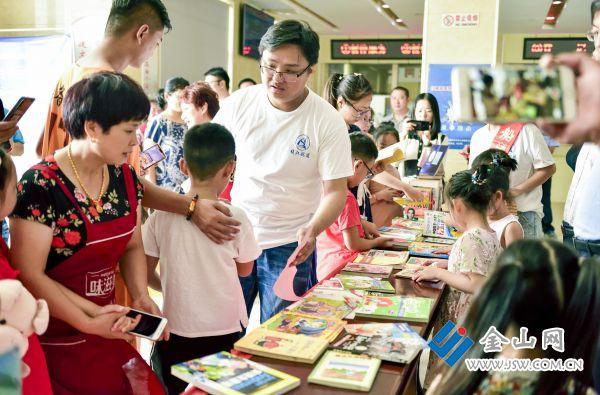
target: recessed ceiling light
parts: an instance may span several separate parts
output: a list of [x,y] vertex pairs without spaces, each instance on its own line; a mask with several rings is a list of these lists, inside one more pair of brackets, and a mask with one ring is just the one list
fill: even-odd
[[395,21],[398,23],[403,23],[403,20],[399,18],[398,17]]
[[556,18],[553,16],[548,16],[547,15],[546,20],[553,20]]
[[561,4],[564,2],[561,0],[556,0],[551,3],[555,5]]
[[383,8],[387,8],[386,9],[391,7],[389,5],[384,3],[384,5],[383,3],[381,7]]

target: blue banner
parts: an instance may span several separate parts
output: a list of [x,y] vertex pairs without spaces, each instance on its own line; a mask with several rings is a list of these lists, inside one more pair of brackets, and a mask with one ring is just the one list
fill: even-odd
[[[441,132],[449,137],[449,147],[452,149],[461,149],[466,145],[470,144],[470,140],[473,133],[485,124],[479,123],[472,123],[458,122],[454,121],[452,101],[451,78],[452,68],[463,65],[443,64],[429,64],[427,91],[435,96],[439,104],[441,123]],[[483,65],[464,65],[472,67],[485,66]]]

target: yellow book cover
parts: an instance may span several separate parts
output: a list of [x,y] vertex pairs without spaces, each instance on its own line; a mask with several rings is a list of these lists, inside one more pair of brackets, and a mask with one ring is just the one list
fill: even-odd
[[329,350],[324,356],[313,370],[309,376],[308,382],[327,386],[368,392],[371,388],[376,376],[381,363],[381,359],[372,358],[366,355],[353,354],[341,351],[337,351]]
[[376,265],[385,266],[396,266],[400,267],[408,260],[409,256],[408,251],[393,251],[372,249],[368,251],[362,252],[355,258],[354,263],[359,263]]
[[259,327],[248,333],[241,339],[234,344],[234,349],[244,352],[265,357],[280,359],[304,363],[314,363],[327,347],[329,343],[327,340],[320,338],[315,338],[307,336],[303,336],[280,332],[272,331]]
[[345,321],[334,318],[323,318],[310,316],[282,311],[261,325],[262,328],[272,331],[293,334],[309,336],[315,338],[321,338],[330,341],[336,338],[344,327]]

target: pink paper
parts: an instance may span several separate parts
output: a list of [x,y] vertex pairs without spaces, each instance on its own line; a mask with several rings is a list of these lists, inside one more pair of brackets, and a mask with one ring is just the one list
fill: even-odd
[[277,280],[273,287],[274,293],[280,298],[284,300],[295,302],[302,298],[296,295],[293,289],[293,284],[294,278],[297,272],[296,266],[292,266],[288,264],[283,270]]

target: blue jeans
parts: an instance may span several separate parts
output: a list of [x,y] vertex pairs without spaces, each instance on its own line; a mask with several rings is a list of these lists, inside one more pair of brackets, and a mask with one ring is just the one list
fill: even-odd
[[542,228],[542,222],[540,217],[537,213],[533,211],[521,212],[519,210],[518,215],[519,222],[523,228],[524,234],[524,239],[539,239],[543,238],[544,234]]
[[574,235],[573,228],[570,224],[563,220],[561,228],[563,236],[563,244],[564,244],[569,247],[575,249],[574,240],[573,241]]
[[[274,294],[273,287],[282,270],[285,268],[288,259],[296,248],[297,242],[264,250],[260,256],[256,260],[252,273],[248,276],[239,278],[243,291],[248,315],[250,315],[253,303],[257,294],[259,295],[261,312],[260,317],[261,323],[267,320],[271,317],[279,312],[292,303],[279,298]],[[294,290],[297,296],[302,295],[317,283],[316,268],[316,254],[314,253],[305,261],[297,266],[297,273],[294,280]]]
[[577,252],[581,257],[588,258],[594,256],[600,256],[600,240],[586,240],[575,238],[573,240],[575,248]]

